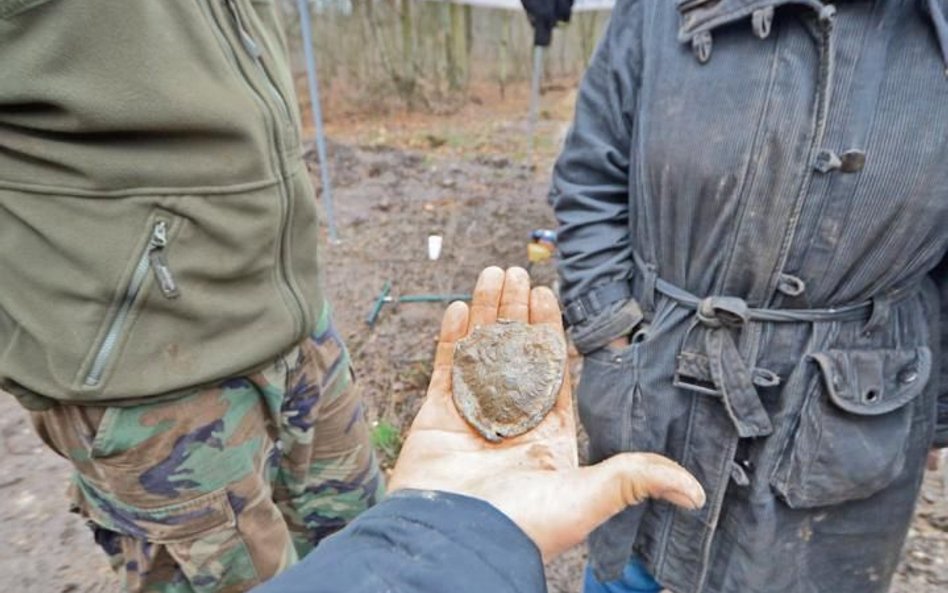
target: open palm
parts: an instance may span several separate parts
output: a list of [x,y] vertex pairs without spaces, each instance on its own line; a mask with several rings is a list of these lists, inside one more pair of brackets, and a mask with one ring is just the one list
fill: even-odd
[[412,424],[390,481],[390,491],[408,488],[447,491],[484,499],[513,520],[538,546],[547,559],[582,541],[599,524],[629,506],[654,496],[691,509],[702,506],[705,494],[696,480],[681,467],[660,455],[630,453],[620,454],[591,467],[578,466],[576,430],[568,371],[553,409],[536,428],[518,437],[492,443],[480,436],[460,415],[452,401],[451,380],[455,343],[479,326],[495,323],[500,319],[548,325],[563,334],[561,315],[555,296],[545,286],[531,289],[529,274],[519,267],[504,271],[495,267],[484,269],[477,282],[471,306],[456,301],[445,312],[426,400]]

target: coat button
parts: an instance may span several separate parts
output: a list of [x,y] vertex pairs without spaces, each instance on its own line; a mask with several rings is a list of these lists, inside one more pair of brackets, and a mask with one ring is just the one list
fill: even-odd
[[840,157],[841,163],[839,169],[841,172],[850,173],[861,171],[865,165],[866,155],[864,151],[855,149],[844,152]]
[[821,173],[827,173],[839,169],[842,164],[840,157],[833,151],[829,149],[821,149],[817,154],[814,161],[814,168]]
[[916,367],[912,366],[904,369],[900,371],[897,377],[898,382],[905,385],[913,383],[918,379],[918,371]]
[[835,390],[838,391],[842,388],[842,377],[837,373],[833,373],[832,378],[832,385]]

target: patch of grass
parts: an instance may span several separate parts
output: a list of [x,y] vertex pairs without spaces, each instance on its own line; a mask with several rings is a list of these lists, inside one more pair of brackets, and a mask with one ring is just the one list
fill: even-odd
[[385,421],[378,421],[373,424],[371,435],[371,441],[376,450],[383,454],[386,462],[385,465],[391,465],[397,457],[402,444],[402,439],[399,429],[395,426]]

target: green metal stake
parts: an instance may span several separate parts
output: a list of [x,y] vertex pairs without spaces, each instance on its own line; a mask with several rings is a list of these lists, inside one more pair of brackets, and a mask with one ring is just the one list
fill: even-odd
[[454,294],[426,294],[406,295],[398,297],[392,297],[391,294],[392,285],[391,281],[387,281],[378,296],[373,303],[371,310],[365,321],[368,326],[373,327],[380,315],[385,304],[414,303],[429,303],[463,301],[470,301],[473,295],[460,293]]
[[373,327],[378,318],[385,303],[391,292],[391,281],[386,281],[381,292],[374,302],[372,309],[366,320],[368,326]]
[[421,294],[417,295],[406,295],[387,302],[408,303],[435,302],[471,301],[472,296],[469,294],[447,294],[443,295],[433,294]]

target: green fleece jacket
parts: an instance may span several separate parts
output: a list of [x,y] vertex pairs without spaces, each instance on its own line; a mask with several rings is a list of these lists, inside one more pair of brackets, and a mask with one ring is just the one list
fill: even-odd
[[59,401],[92,404],[131,403],[158,396],[172,396],[255,368],[307,336],[324,306],[317,271],[317,217],[314,196],[302,157],[299,118],[283,34],[274,0],[0,0],[0,387],[34,409]]

